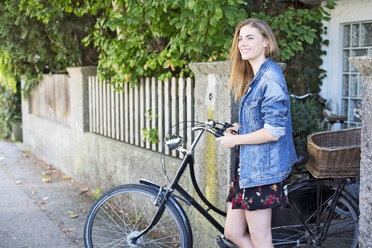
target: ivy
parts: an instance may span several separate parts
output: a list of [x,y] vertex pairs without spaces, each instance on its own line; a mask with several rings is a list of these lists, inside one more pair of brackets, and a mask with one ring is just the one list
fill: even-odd
[[72,3],[72,1],[68,1],[63,5],[54,0],[14,0],[10,1],[0,1],[0,49],[3,53],[7,54],[7,58],[13,67],[12,73],[15,78],[22,74],[25,78],[24,92],[26,97],[31,88],[38,82],[43,73],[64,73],[67,66],[72,66],[93,65],[97,63],[98,57],[96,50],[91,47],[86,47],[81,43],[81,39],[89,34],[94,28],[94,21],[87,18],[78,17],[72,13],[68,13],[65,7]]
[[[193,76],[188,65],[191,62],[200,62],[226,60],[231,44],[233,34],[236,24],[247,17],[263,18],[276,32],[280,49],[278,60],[288,62],[305,50],[306,45],[312,45],[319,37],[319,29],[313,25],[329,18],[327,10],[335,7],[332,2],[327,3],[326,8],[316,7],[310,9],[289,4],[281,4],[265,0],[238,1],[206,0],[202,1],[192,0],[165,0],[161,1],[145,0],[16,0],[1,2],[3,15],[0,19],[4,24],[0,24],[0,34],[13,29],[21,30],[10,37],[1,36],[0,40],[11,56],[12,63],[18,64],[17,70],[28,78],[27,83],[31,87],[33,82],[37,82],[42,73],[63,71],[67,66],[74,66],[96,64],[98,55],[98,72],[100,77],[111,82],[129,82],[134,84],[139,77],[155,76],[161,80],[174,76],[178,77]],[[85,43],[86,49],[82,46],[81,42]],[[8,49],[5,44],[10,44]]]
[[[291,110],[293,133],[292,132],[293,138],[296,149],[297,156],[307,159],[307,136],[312,133],[319,131],[321,131],[320,124],[323,105],[317,101],[316,97],[315,97],[305,101],[302,101],[294,99],[291,103]],[[303,173],[307,171],[303,163],[302,165],[294,166],[293,169],[292,174],[299,174]]]
[[[329,19],[329,13],[319,6],[312,9],[308,9],[294,8],[292,5],[283,10],[279,10],[279,12],[272,15],[267,14],[269,7],[264,8],[263,11],[257,12],[259,13],[252,12],[252,16],[263,20],[269,24],[274,31],[277,38],[280,50],[280,55],[278,59],[283,62],[287,62],[294,58],[297,54],[303,52],[305,47],[313,44],[315,40],[321,39],[320,34],[322,32],[321,27],[321,22]],[[325,7],[327,9],[334,9],[336,3],[328,2]]]
[[[114,7],[110,1],[105,4],[98,5],[93,1],[85,2],[76,13],[100,13],[94,31],[83,41],[87,44],[93,43],[100,52],[100,59],[98,67],[100,76],[113,82],[130,81],[133,85],[139,77],[155,76],[161,80],[174,76],[193,76],[188,66],[190,62],[225,60],[231,44],[231,35],[234,30],[236,23],[246,17],[246,12],[240,7],[245,1],[224,1],[216,0],[200,1],[188,0],[184,1],[174,0],[155,1],[147,0],[140,1],[134,0],[117,0]],[[103,13],[104,9],[112,9]]]
[[230,47],[235,27],[238,22],[249,17],[261,18],[267,22],[275,32],[278,39],[280,51],[277,61],[289,62],[305,51],[308,46],[314,44],[320,39],[321,27],[320,23],[324,20],[329,20],[329,13],[325,10],[334,8],[334,3],[328,2],[325,7],[303,8],[296,6],[279,4],[268,1],[232,1],[210,0],[201,1],[191,0],[166,0],[162,1],[144,0],[117,0],[114,7],[111,1],[85,1],[75,10],[75,14],[80,15],[88,13],[93,14],[97,20],[94,31],[82,41],[87,45],[92,43],[99,50],[100,56],[98,68],[99,76],[112,82],[129,82],[133,85],[139,77],[155,76],[161,80],[174,76],[179,77],[194,76],[187,65],[191,62],[200,62],[226,60]]
[[[298,1],[283,3],[279,1],[259,0],[142,0],[16,0],[10,1],[2,0],[0,6],[0,58],[6,58],[12,65],[6,77],[19,80],[19,75],[24,75],[26,79],[25,89],[27,93],[44,73],[64,72],[67,66],[98,65],[98,74],[102,79],[117,83],[130,82],[133,86],[139,77],[155,77],[161,80],[172,77],[182,77],[193,76],[188,63],[227,60],[236,24],[249,17],[262,18],[273,28],[281,51],[275,61],[287,62],[285,74],[290,91],[296,94],[303,94],[309,92],[319,93],[322,78],[326,75],[320,68],[322,51],[320,47],[328,42],[322,40],[321,35],[324,31],[321,23],[330,19],[329,10],[335,7],[335,2],[327,2],[324,7],[319,6],[309,7]],[[154,137],[154,131],[144,130],[148,132],[148,137]]]
[[11,92],[16,93],[17,89],[17,82],[19,78],[19,76],[12,64],[11,61],[9,54],[5,52],[2,50],[0,50],[0,81],[4,89],[11,91]]
[[[142,128],[142,131],[144,136],[143,140],[144,142],[147,140],[151,143],[155,144],[159,142],[159,138],[158,129],[156,128]],[[153,116],[152,107],[145,112],[145,117],[150,123],[152,120]],[[158,118],[158,114],[153,117]]]
[[20,82],[18,79],[17,74],[14,74],[14,69],[11,63],[9,63],[10,59],[7,53],[0,50],[0,138],[6,138],[10,136],[12,130],[12,126],[17,124],[21,122],[21,103],[20,86]]

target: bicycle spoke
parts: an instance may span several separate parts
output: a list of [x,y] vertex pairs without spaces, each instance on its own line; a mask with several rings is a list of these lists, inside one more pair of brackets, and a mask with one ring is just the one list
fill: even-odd
[[[134,238],[150,224],[158,209],[153,203],[158,191],[143,185],[124,185],[118,187],[107,193],[101,197],[101,201],[97,201],[98,206],[92,209],[89,215],[87,224],[84,236],[91,239],[85,239],[86,247],[133,247],[128,243],[128,236]],[[139,237],[136,246],[145,248],[170,247],[189,247],[186,242],[187,238],[187,234],[182,217],[180,215],[177,208],[170,202],[166,202],[164,212],[157,224],[143,236]]]
[[281,229],[277,228],[273,228],[273,239],[275,242],[276,243],[297,243],[297,241],[304,237],[304,229],[302,226],[298,225],[294,226],[283,226],[279,228]]
[[[112,228],[115,232],[119,234],[119,230],[118,232],[113,225],[108,223],[103,217],[100,217],[102,216],[98,214],[98,217],[108,226]],[[109,216],[106,212],[106,214],[114,223],[115,225],[116,223],[117,228],[118,226],[121,231],[121,227],[110,217],[112,216]]]
[[[144,218],[140,218],[142,219],[135,225],[134,226],[134,230],[138,230],[138,228],[142,223],[144,220]],[[144,212],[144,210],[146,206],[144,205],[140,213],[141,216],[147,216],[148,211],[146,212]]]
[[173,237],[177,237],[178,235],[179,234],[175,234],[171,235],[163,237],[156,239],[151,239],[155,241],[156,241],[172,238]]
[[[313,181],[311,182],[302,184],[302,186],[293,188],[293,190],[289,190],[289,199],[298,214],[303,217],[308,229],[301,224],[295,225],[285,225],[272,228],[273,240],[275,247],[313,247],[313,241],[319,242],[321,247],[332,248],[356,248],[358,236],[358,215],[349,199],[345,197],[342,191],[337,201],[333,214],[331,217],[327,233],[324,233],[327,220],[334,202],[335,193],[335,189],[326,185],[321,187],[321,211],[319,216],[316,208],[317,190],[317,183]],[[321,238],[321,234],[325,236],[323,242],[315,241]],[[304,203],[308,201],[308,204]],[[286,214],[288,212],[282,212]]]
[[[119,219],[120,220],[121,220],[124,225],[124,229],[126,227],[128,227],[130,231],[131,229],[129,227],[124,220],[125,219],[123,219],[118,215],[116,210],[110,205],[112,204],[108,204],[112,211],[113,213],[114,211],[114,213]],[[118,225],[120,226],[119,223]]]
[[112,238],[105,236],[95,235],[93,236],[95,239],[97,243],[97,237],[98,239],[99,237],[100,242],[98,242],[98,243],[103,244],[104,244],[106,247],[108,243],[108,245],[112,245],[113,243],[121,241],[120,242],[122,241],[119,240],[126,240],[122,238],[124,237],[116,238],[114,238],[110,237]]
[[119,238],[121,239],[117,239],[113,241],[110,243],[105,243],[105,245],[101,248],[112,247],[117,247],[117,246],[122,244],[122,243],[126,241],[126,238]]
[[[163,238],[161,239],[156,239],[158,240],[149,239],[145,241],[148,241],[149,244],[153,244],[158,246],[160,247],[173,247],[165,244],[177,244],[177,242],[164,241],[160,243],[158,242],[161,241]],[[160,245],[161,243],[161,246]]]
[[129,218],[125,215],[125,211],[123,206],[122,203],[121,199],[119,196],[120,202],[120,206],[115,199],[115,197],[113,200],[118,208],[121,210],[121,214],[123,217],[122,219],[119,215],[118,217],[120,217],[118,218],[122,220],[123,224],[131,230],[128,225],[126,224],[125,219],[126,217],[129,221],[130,224],[130,222]]
[[[118,232],[116,231],[108,230],[103,228],[95,227],[94,230],[97,231],[104,231],[106,233],[111,233],[118,234]],[[103,222],[99,222],[97,223],[102,223],[103,225]]]
[[352,241],[352,239],[334,238],[330,238],[328,239],[327,239],[325,243],[325,247],[334,247],[336,248],[349,247],[348,244],[349,243],[344,241]]

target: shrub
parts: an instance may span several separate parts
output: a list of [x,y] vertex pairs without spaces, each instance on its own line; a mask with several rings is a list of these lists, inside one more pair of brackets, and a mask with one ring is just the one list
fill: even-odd
[[12,125],[14,125],[21,122],[21,95],[19,90],[15,92],[11,90],[7,89],[7,88],[0,84],[0,139],[7,138],[9,137],[12,131]]
[[[296,100],[292,100],[291,107],[291,112],[293,133],[293,137],[297,155],[299,158],[303,157],[305,163],[307,159],[307,136],[314,132],[321,131],[320,124],[322,118],[323,106],[320,102],[317,101],[315,97],[308,100],[302,101]],[[301,173],[306,171],[306,168],[304,166],[304,162],[293,168],[293,173]]]

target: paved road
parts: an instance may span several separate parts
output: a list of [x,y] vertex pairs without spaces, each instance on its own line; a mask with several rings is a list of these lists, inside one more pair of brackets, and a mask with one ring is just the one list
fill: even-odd
[[92,197],[85,193],[86,188],[64,175],[60,172],[27,152],[22,151],[23,148],[18,144],[0,141],[0,248],[40,248],[44,247],[53,248],[70,248],[84,247],[82,235],[85,218],[90,206],[93,201]]

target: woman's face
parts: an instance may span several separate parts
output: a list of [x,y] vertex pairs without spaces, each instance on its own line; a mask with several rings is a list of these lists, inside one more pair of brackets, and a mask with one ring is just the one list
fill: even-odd
[[251,62],[253,62],[257,59],[266,59],[265,56],[265,50],[268,43],[267,39],[263,37],[261,33],[255,28],[251,26],[247,25],[241,28],[239,33],[238,46],[241,56],[242,60],[247,60]]

